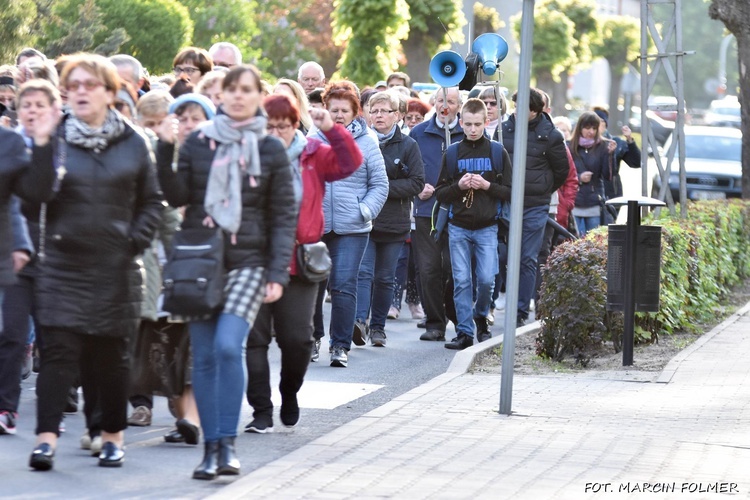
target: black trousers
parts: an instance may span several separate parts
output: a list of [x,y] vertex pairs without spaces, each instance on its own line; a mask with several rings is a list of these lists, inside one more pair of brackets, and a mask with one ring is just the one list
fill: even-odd
[[17,283],[5,289],[4,298],[2,305],[3,327],[0,331],[0,410],[17,412],[18,408],[21,389],[20,383],[26,343],[30,332],[30,316],[33,304],[33,279],[22,275],[17,277]]
[[447,240],[447,231],[445,231],[440,241],[436,242],[431,234],[431,219],[424,217],[415,217],[415,231],[412,235],[412,250],[416,260],[422,292],[422,303],[426,318],[426,329],[445,331],[447,318],[457,324],[453,299],[453,286],[450,256]]
[[279,389],[282,397],[296,395],[302,385],[311,358],[313,342],[313,317],[318,289],[318,283],[307,283],[292,275],[289,285],[285,289],[281,299],[273,303],[262,305],[246,342],[246,360],[248,379],[246,395],[248,402],[254,409],[254,416],[272,416],[273,406],[271,401],[270,370],[268,359],[268,347],[271,342],[273,331],[281,353],[281,372]]
[[129,387],[129,354],[127,338],[90,335],[63,329],[46,327],[42,329],[44,340],[42,347],[40,371],[37,380],[37,426],[36,433],[51,432],[59,435],[59,426],[67,400],[68,391],[77,379],[79,372],[95,374],[90,383],[101,412],[101,430],[113,434],[127,428],[127,411]]

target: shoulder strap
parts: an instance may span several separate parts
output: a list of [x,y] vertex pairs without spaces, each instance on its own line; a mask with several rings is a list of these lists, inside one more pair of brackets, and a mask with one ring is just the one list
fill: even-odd
[[501,143],[494,141],[490,141],[491,147],[491,160],[494,170],[499,174],[503,174],[503,147]]

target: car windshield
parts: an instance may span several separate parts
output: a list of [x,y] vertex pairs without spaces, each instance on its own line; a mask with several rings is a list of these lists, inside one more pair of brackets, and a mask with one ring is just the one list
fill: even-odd
[[686,135],[685,139],[686,149],[686,158],[692,158],[714,160],[741,161],[741,138],[737,137],[728,137],[701,135]]

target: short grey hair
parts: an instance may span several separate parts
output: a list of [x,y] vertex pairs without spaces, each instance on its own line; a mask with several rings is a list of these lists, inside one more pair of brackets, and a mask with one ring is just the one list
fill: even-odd
[[143,72],[143,67],[141,63],[134,57],[126,54],[119,54],[108,57],[109,59],[116,67],[120,67],[125,66],[130,67],[133,77],[133,81],[137,83],[140,79],[144,77]]
[[302,73],[305,69],[312,68],[310,67],[317,69],[322,79],[326,78],[325,77],[325,72],[322,66],[318,63],[314,61],[308,61],[299,66],[297,78],[299,80],[301,77]]
[[211,46],[208,52],[212,59],[217,52],[224,49],[232,51],[236,60],[236,64],[238,65],[242,64],[242,55],[240,49],[235,45],[229,42],[218,42]]

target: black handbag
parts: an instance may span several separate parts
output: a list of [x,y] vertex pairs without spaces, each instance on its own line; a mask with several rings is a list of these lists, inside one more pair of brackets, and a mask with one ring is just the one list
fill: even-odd
[[164,303],[162,308],[172,314],[194,316],[214,313],[223,306],[224,298],[225,272],[224,265],[224,239],[221,229],[197,228],[180,230],[173,236],[172,248],[163,272]]
[[316,243],[302,244],[298,244],[296,254],[297,273],[298,277],[308,282],[315,283],[323,281],[330,275],[332,264],[327,245],[321,241]]

